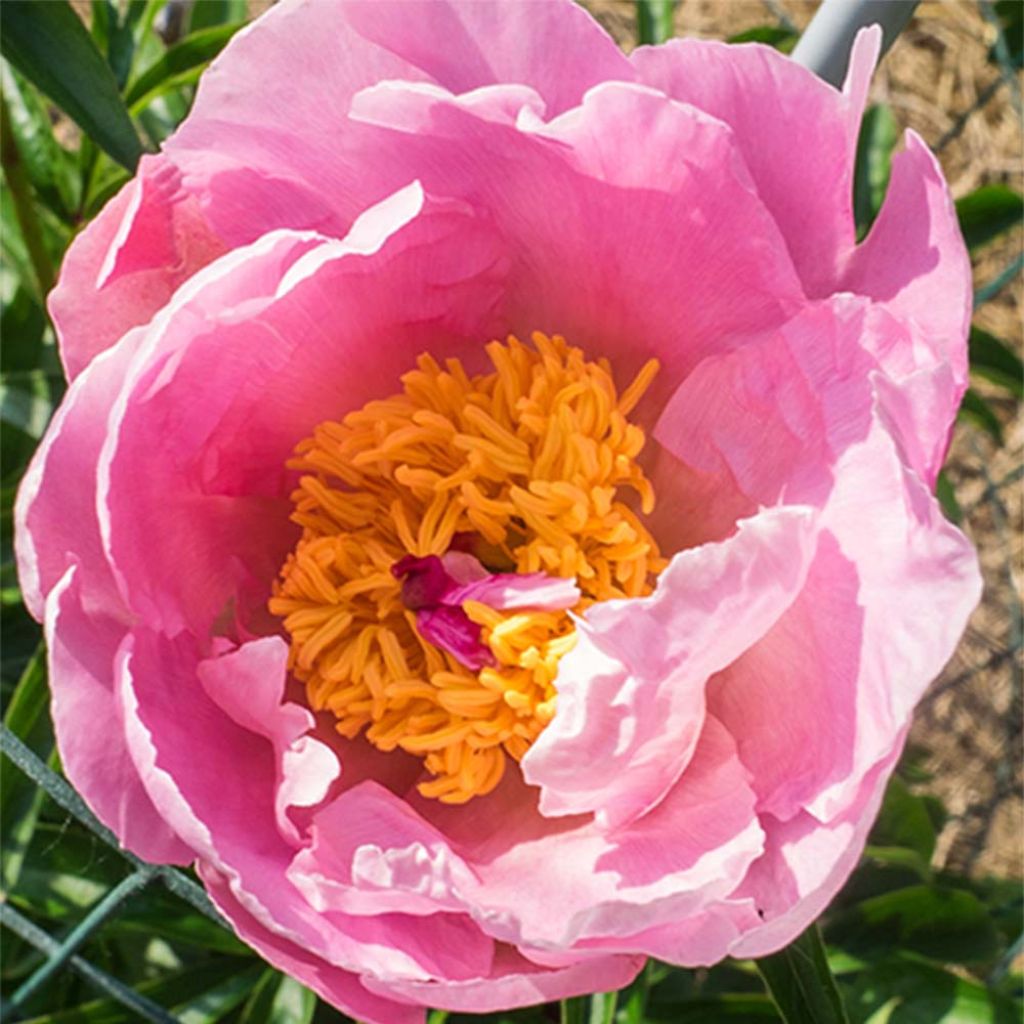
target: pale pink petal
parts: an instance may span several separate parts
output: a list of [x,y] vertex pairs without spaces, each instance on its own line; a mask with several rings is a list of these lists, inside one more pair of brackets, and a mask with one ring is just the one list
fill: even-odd
[[423,350],[480,357],[482,341],[491,336],[478,326],[489,319],[501,273],[491,232],[461,207],[429,202],[413,187],[359,220],[348,242],[325,241],[317,236],[275,233],[212,264],[189,281],[149,329],[113,413],[100,471],[106,543],[133,611],[172,633],[186,625],[202,634],[228,612],[255,617],[260,632],[272,628],[263,610],[271,583],[298,533],[288,520],[294,475],[285,465],[296,443],[317,425],[396,389],[399,377]]
[[639,47],[630,57],[640,80],[729,124],[752,175],[758,193],[776,221],[808,295],[820,298],[835,290],[841,260],[853,244],[852,183],[858,131],[865,95],[864,83],[878,53],[871,36],[862,36],[851,65],[848,96],[840,93],[806,69],[769,47],[755,44],[736,46],[719,42],[691,39],[673,40],[660,47]]
[[603,603],[590,608],[579,621],[579,642],[561,661],[557,678],[558,714],[521,761],[524,778],[541,788],[541,810],[546,816],[593,812],[608,826],[628,822],[656,804],[684,771],[702,730],[706,681],[759,639],[770,628],[801,589],[817,531],[813,515],[805,508],[772,509],[742,523],[735,537],[679,553],[661,575],[652,597]]
[[498,610],[510,610],[527,608],[543,610],[564,610],[572,607],[580,601],[580,589],[573,580],[554,577],[543,573],[531,573],[519,574],[501,573],[491,575],[485,580],[476,581],[457,588],[449,595],[446,603],[480,602]]
[[463,893],[469,894],[478,884],[466,862],[453,850],[446,836],[426,821],[402,799],[369,780],[350,789],[322,809],[313,819],[310,845],[296,855],[287,874],[315,909],[367,915],[390,912],[429,914],[444,911],[466,912]]
[[746,934],[730,948],[730,954],[738,958],[763,956],[776,951],[789,943],[817,918],[846,880],[859,858],[883,798],[888,778],[902,750],[906,733],[905,729],[890,739],[891,747],[882,760],[871,769],[851,795],[851,801],[840,814],[825,824],[806,811],[784,823],[767,816],[761,818],[767,834],[766,852],[752,867],[748,877],[736,896],[741,903],[753,900],[764,924],[746,929]]
[[[914,469],[926,475],[943,446],[953,414],[950,378],[918,344],[914,332],[864,299],[842,296],[808,308],[778,331],[698,367],[673,396],[654,434],[687,472],[697,475],[710,499],[771,505],[781,500],[808,502],[823,508],[819,524],[825,529],[803,592],[765,637],[717,676],[708,690],[708,707],[732,730],[759,797],[759,809],[786,820],[808,806],[827,821],[885,752],[879,748],[904,724],[913,704],[950,655],[977,597],[976,565],[968,542],[944,518]],[[672,472],[665,464],[654,484]]]
[[825,790],[807,808],[825,822],[848,804],[864,771],[888,753],[892,737],[908,723],[911,710],[952,655],[982,592],[977,554],[969,540],[946,519],[930,489],[900,461],[897,446],[882,427],[876,424],[863,444],[853,447],[836,465],[837,485],[823,513],[822,523],[837,539],[844,556],[856,565],[859,583],[858,602],[864,611],[864,641],[859,670],[857,701],[857,742],[854,773]]
[[374,819],[379,835],[361,837],[365,847],[353,856],[352,883],[368,892],[378,891],[397,879],[404,894],[425,901],[436,898],[439,907],[462,902],[486,933],[519,947],[532,959],[555,967],[573,959],[574,951],[603,936],[608,938],[608,953],[634,950],[626,937],[658,923],[681,920],[731,893],[764,846],[744,768],[738,762],[733,741],[722,727],[709,718],[695,754],[682,780],[648,816],[609,832],[588,816],[550,820],[538,814],[536,792],[516,774],[508,772],[497,790],[475,804],[472,815],[410,794],[409,803],[430,825],[411,822],[400,832],[400,845],[392,850],[379,813]]
[[950,194],[937,161],[916,133],[907,130],[904,149],[894,157],[889,188],[881,210],[866,240],[852,253],[839,286],[884,304],[887,310],[918,331],[933,365],[949,364],[962,395],[967,376],[967,351],[965,343],[972,310],[971,268]]
[[475,1013],[485,1013],[567,998],[575,995],[616,990],[627,986],[644,966],[644,956],[618,956],[592,957],[562,968],[539,967],[511,947],[498,947],[493,968],[486,978],[458,983],[397,983],[366,977],[362,982],[372,992],[438,1008]]
[[46,602],[46,633],[53,722],[63,770],[98,818],[116,834],[124,847],[145,860],[156,863],[188,864],[195,855],[175,834],[155,808],[145,790],[126,746],[118,704],[112,686],[116,653],[125,639],[125,625],[100,611],[83,608],[80,580],[84,574],[80,567],[73,565],[51,591]]
[[579,946],[588,951],[626,947],[678,966],[689,967],[711,966],[721,961],[744,934],[761,925],[762,921],[757,915],[754,900],[749,897],[745,899],[731,898],[727,901],[713,903],[707,908],[675,921],[649,928],[625,938],[616,937],[587,939]]
[[396,1001],[373,994],[363,984],[358,974],[335,967],[297,943],[267,928],[242,905],[234,894],[226,876],[207,863],[199,862],[197,870],[214,904],[229,921],[239,938],[254,948],[271,964],[294,977],[311,989],[326,1002],[367,1024],[424,1024],[425,1012],[422,1007],[409,1005],[403,1000]]

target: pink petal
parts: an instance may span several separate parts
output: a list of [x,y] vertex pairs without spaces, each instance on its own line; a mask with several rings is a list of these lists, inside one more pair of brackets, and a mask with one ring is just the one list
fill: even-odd
[[[342,237],[359,211],[411,179],[395,180],[382,167],[368,176],[358,128],[345,122],[349,101],[356,91],[385,79],[426,80],[461,92],[510,81],[531,82],[553,114],[574,105],[588,88],[608,78],[631,78],[629,62],[589,15],[566,0],[528,8],[469,3],[407,4],[280,4],[236,37],[204,76],[191,115],[158,155],[144,157],[138,174],[71,246],[50,304],[66,368],[71,377],[131,328],[146,323],[167,301],[175,287],[228,248],[247,244],[276,228],[313,229]],[[267,105],[261,86],[275,81],[275,103]],[[315,75],[320,87],[309,90],[306,75]],[[433,50],[430,43],[440,37],[445,46]],[[294,75],[296,65],[308,74]]]
[[694,39],[674,40],[660,47],[639,47],[630,57],[640,81],[657,88],[677,100],[691,104],[730,126],[756,185],[756,190],[778,225],[808,295],[819,298],[834,291],[842,259],[854,242],[854,228],[851,204],[853,167],[860,119],[866,92],[864,86],[877,57],[877,42],[871,35],[862,34],[852,59],[847,95],[841,94],[802,67],[769,47],[754,44],[741,46]]
[[189,864],[194,857],[192,850],[181,842],[155,808],[130,757],[121,725],[121,717],[112,687],[115,656],[125,637],[125,625],[100,611],[87,611],[82,603],[81,568],[74,565],[50,592],[46,604],[46,633],[53,720],[63,770],[98,818],[116,834],[124,847],[145,860],[156,863]]
[[358,974],[335,967],[297,943],[267,928],[247,910],[234,894],[228,878],[209,864],[200,861],[197,870],[215,905],[231,923],[237,935],[274,966],[296,978],[328,1003],[368,1024],[424,1024],[425,1009],[376,995],[367,990]]
[[[632,78],[632,68],[615,45],[588,14],[566,0],[526,8],[444,0],[437,3],[326,4],[317,2],[281,4],[232,41],[203,78],[190,118],[164,147],[188,173],[197,155],[216,153],[223,160],[300,181],[329,197],[336,210],[347,218],[409,180],[394,181],[384,167],[365,162],[359,129],[344,122],[352,96],[359,90],[382,81],[430,82],[449,91],[466,92],[506,82],[531,83],[552,115],[576,104],[587,89],[608,78]],[[275,104],[264,103],[258,84],[275,81]],[[320,88],[310,91],[307,74],[315,77]],[[307,75],[294,75],[297,65],[306,69]]]
[[397,379],[425,349],[460,355],[460,345],[479,353],[481,319],[488,317],[494,298],[496,256],[490,231],[461,209],[424,200],[421,190],[411,188],[359,220],[348,243],[289,233],[274,233],[247,249],[239,249],[192,277],[148,331],[113,412],[101,469],[105,540],[133,611],[171,633],[186,626],[202,635],[236,602],[236,611],[259,632],[272,628],[263,611],[270,583],[296,537],[287,497],[295,478],[284,466],[296,443],[319,423],[396,389]]
[[166,303],[176,287],[193,272],[224,251],[224,246],[204,222],[197,200],[181,192],[179,171],[162,155],[143,157],[137,177],[128,183],[72,243],[64,259],[58,283],[48,298],[48,307],[58,333],[62,361],[70,380],[77,376],[94,357],[111,346],[130,329],[145,323]]
[[104,607],[110,615],[121,602],[102,547],[96,507],[96,464],[106,436],[108,415],[122,384],[125,367],[134,354],[140,336],[134,332],[112,351],[97,359],[73,382],[51,422],[21,482],[15,508],[15,545],[21,589],[27,606],[35,618],[42,620],[44,599],[73,563],[83,568],[80,583],[87,606]]
[[678,553],[660,577],[655,593],[649,598],[604,603],[590,608],[579,623],[579,643],[561,661],[557,679],[558,713],[521,761],[525,779],[541,788],[541,812],[553,816],[591,812],[609,826],[628,822],[652,808],[679,778],[695,749],[704,718],[704,692],[708,678],[731,662],[769,629],[801,589],[817,529],[807,508],[769,510],[743,523],[734,538]]
[[245,644],[237,650],[198,665],[197,674],[204,691],[237,725],[272,742],[276,764],[275,809],[277,827],[286,840],[298,845],[304,838],[288,813],[295,807],[314,807],[324,800],[340,771],[339,759],[331,748],[310,735],[315,725],[314,715],[302,705],[282,701],[287,677],[288,645],[281,637],[268,637]]
[[[391,979],[465,978],[478,975],[489,964],[490,946],[465,916],[438,914],[425,919],[392,914],[363,917],[314,911],[286,876],[297,845],[277,826],[275,802],[279,764],[271,741],[237,723],[208,697],[197,676],[209,678],[222,698],[226,671],[201,660],[194,641],[183,635],[173,640],[139,629],[122,648],[118,674],[118,690],[131,756],[156,807],[201,859],[227,876],[235,896],[265,927],[297,942],[336,966]],[[240,663],[237,654],[227,654],[234,665]]]
[[523,116],[516,127],[508,124],[496,89],[489,109],[466,98],[392,82],[360,93],[353,102],[353,118],[381,129],[368,137],[367,155],[399,177],[420,177],[428,191],[464,198],[486,212],[509,243],[508,326],[524,336],[536,328],[559,332],[585,346],[590,357],[609,355],[624,382],[652,354],[661,360],[664,368],[644,409],[650,412],[704,354],[727,347],[737,338],[783,320],[803,296],[778,230],[756,193],[731,131],[724,124],[646,88],[607,82],[588,93],[581,107],[547,123]]

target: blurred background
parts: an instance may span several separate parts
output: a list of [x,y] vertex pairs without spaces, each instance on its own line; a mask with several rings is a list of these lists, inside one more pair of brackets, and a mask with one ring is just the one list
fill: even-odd
[[[0,210],[0,418],[3,765],[0,918],[3,952],[0,980],[3,1020],[56,1024],[145,1020],[293,1024],[342,1020],[307,991],[261,963],[225,929],[187,872],[154,872],[124,857],[61,779],[48,717],[45,666],[38,628],[22,608],[11,549],[11,508],[19,479],[64,389],[44,303],[70,239],[126,181],[139,143],[116,133],[127,122],[146,148],[156,148],[186,115],[199,74],[239,27],[270,4],[248,0],[75,0],[0,3],[3,105]],[[939,488],[944,508],[971,536],[981,552],[986,592],[956,656],[919,707],[911,740],[862,864],[823,921],[830,960],[854,1024],[1013,1024],[1021,1019],[1024,798],[1022,794],[1022,480],[1022,300],[1024,152],[1021,105],[1024,0],[923,2],[876,74],[859,149],[855,208],[865,231],[884,197],[891,154],[907,126],[920,133],[942,162],[972,255],[976,293],[971,382]],[[817,8],[813,0],[588,0],[585,5],[625,49],[673,34],[764,43],[788,52]],[[628,991],[581,1005],[579,1020],[617,1024],[780,1021],[750,964],[738,963],[692,973],[653,963]],[[23,32],[27,9],[42,8],[55,26],[66,8],[85,29],[70,49],[47,52],[38,32]],[[127,121],[89,121],[97,76],[104,78]],[[558,1006],[482,1018],[506,1024],[559,1020]],[[434,1012],[430,1024],[471,1019]]]

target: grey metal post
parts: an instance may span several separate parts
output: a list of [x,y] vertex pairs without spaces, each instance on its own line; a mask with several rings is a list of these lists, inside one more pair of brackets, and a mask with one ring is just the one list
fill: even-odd
[[888,49],[909,20],[920,0],[823,0],[806,31],[802,35],[792,54],[793,59],[835,86],[841,86],[846,73],[850,51],[855,35],[860,28],[876,23],[880,25],[883,31],[882,54]]

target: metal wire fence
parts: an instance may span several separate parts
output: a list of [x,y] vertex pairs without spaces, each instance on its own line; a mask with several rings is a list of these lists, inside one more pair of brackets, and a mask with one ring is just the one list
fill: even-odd
[[[81,954],[82,947],[146,889],[159,885],[218,925],[225,924],[203,890],[190,876],[175,868],[148,865],[120,847],[114,834],[98,821],[71,786],[6,726],[0,726],[0,751],[7,760],[4,770],[21,772],[69,816],[122,858],[130,873],[100,896],[81,918],[60,935],[51,935],[5,899],[0,897],[0,926],[38,951],[40,962],[0,1005],[3,1019],[13,1022],[26,1016],[26,1007],[64,970],[74,971],[99,993],[116,1001],[140,1019],[161,1024],[177,1024],[181,1019]],[[976,646],[982,653],[954,666],[927,696],[923,715],[942,721],[941,703],[950,693],[958,692],[980,672],[1004,671],[1011,675],[1012,711],[999,717],[1010,764],[985,795],[969,801],[955,814],[962,835],[965,829],[973,835],[966,857],[952,851],[949,859],[970,868],[970,851],[979,849],[991,820],[993,805],[1017,792],[1020,783],[1012,762],[1019,763],[1022,673],[1020,655],[1024,645],[1020,600],[1014,578],[1013,533],[1020,528],[1007,496],[1018,489],[1024,470],[1019,466],[994,479],[984,452],[967,473],[981,476],[978,496],[961,506],[968,524],[983,516],[994,522],[1003,553],[993,572],[1006,578],[997,588],[999,601],[1009,602],[1009,617],[995,638],[982,628]],[[999,32],[996,53],[1001,73],[979,96],[975,105],[961,114],[937,143],[940,153],[960,136],[971,118],[978,115],[999,91],[1005,88],[1020,113],[1020,82],[1008,55],[1006,41]],[[1024,265],[1024,255],[1015,253],[1003,269],[977,287],[976,307],[990,303],[1019,278]],[[771,1],[766,8],[775,12],[782,28],[792,27],[784,9]],[[990,4],[980,4],[986,18],[994,19]]]
[[126,986],[104,970],[77,955],[77,951],[111,916],[117,914],[144,888],[154,882],[162,883],[168,890],[217,923],[225,923],[201,887],[177,868],[150,865],[121,848],[115,835],[95,817],[72,787],[48,766],[5,725],[0,725],[0,752],[56,803],[126,861],[134,870],[105,894],[61,940],[55,939],[7,903],[0,903],[0,923],[41,952],[45,959],[2,1005],[2,1018],[12,1021],[17,1019],[26,1003],[63,968],[70,967],[98,989],[147,1020],[161,1024],[173,1024],[178,1020],[160,1006]]

